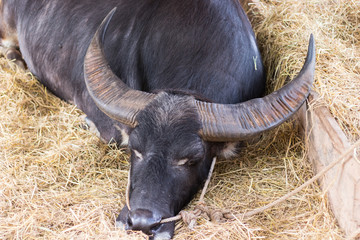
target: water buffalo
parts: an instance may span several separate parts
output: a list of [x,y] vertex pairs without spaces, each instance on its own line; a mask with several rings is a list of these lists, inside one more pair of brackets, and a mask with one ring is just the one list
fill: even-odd
[[159,239],[168,239],[173,236],[174,223],[159,224],[161,220],[175,215],[191,200],[206,178],[214,156],[230,153],[234,142],[253,137],[266,130],[276,127],[295,113],[307,98],[313,80],[315,61],[314,41],[311,36],[307,58],[303,68],[296,78],[278,91],[263,97],[265,85],[265,72],[252,28],[244,11],[237,0],[99,0],[1,0],[0,31],[1,45],[9,50],[15,58],[19,58],[18,46],[29,70],[49,89],[57,96],[78,106],[87,116],[88,123],[94,126],[103,140],[116,142],[120,145],[128,145],[131,151],[131,178],[129,196],[130,210],[125,205],[116,222],[127,229],[140,230]]

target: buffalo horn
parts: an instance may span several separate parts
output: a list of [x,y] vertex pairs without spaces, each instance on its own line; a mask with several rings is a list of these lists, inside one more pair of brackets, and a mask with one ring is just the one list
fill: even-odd
[[220,104],[197,101],[194,100],[198,110],[202,124],[202,129],[200,134],[204,140],[220,142],[244,140],[265,131],[273,128],[279,125],[291,117],[302,105],[308,97],[314,77],[315,65],[315,45],[313,36],[311,35],[306,59],[303,68],[295,79],[280,89],[262,98],[258,98],[237,104]]
[[99,108],[101,110],[110,117],[120,122],[133,127],[137,126],[136,117],[138,112],[145,108],[146,105],[154,99],[155,95],[148,93],[132,89],[126,85],[123,81],[112,72],[105,58],[103,47],[104,36],[109,23],[116,9],[115,7],[106,17],[100,25],[93,38],[87,51],[84,62],[84,76],[86,85],[89,93],[95,103]]

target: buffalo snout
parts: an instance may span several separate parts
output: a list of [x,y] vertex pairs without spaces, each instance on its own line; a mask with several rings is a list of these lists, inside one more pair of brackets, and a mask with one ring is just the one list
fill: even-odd
[[150,236],[149,240],[150,239],[158,240],[161,239],[171,239],[174,233],[175,222],[161,224],[161,220],[167,217],[164,217],[160,214],[150,210],[146,209],[139,208],[131,211],[125,206],[120,213],[116,221],[116,225],[120,228],[126,230],[132,230],[141,231]]
[[149,235],[151,235],[153,229],[160,225],[160,222],[162,218],[158,215],[149,210],[145,209],[137,209],[134,211],[130,211],[128,215],[127,222],[127,226],[132,230],[140,230]]

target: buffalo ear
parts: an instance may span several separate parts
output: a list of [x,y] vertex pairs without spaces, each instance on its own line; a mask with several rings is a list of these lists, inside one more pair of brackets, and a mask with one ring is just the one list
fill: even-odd
[[311,89],[314,77],[315,67],[315,44],[313,35],[310,36],[308,51],[304,65],[302,69],[295,79],[280,89],[262,98],[258,98],[237,104],[220,104],[204,102],[195,100],[202,125],[202,129],[200,134],[204,140],[216,142],[238,141],[250,138],[257,135],[262,132],[273,128],[279,125],[288,119],[300,108],[307,98]]
[[106,31],[111,19],[116,11],[115,7],[105,18],[97,30],[89,46],[85,56],[84,65],[84,77],[87,88],[90,95],[99,109],[112,118],[133,128],[137,125],[136,119],[137,113],[146,107],[155,97],[156,95],[132,89],[126,85],[123,81],[112,72],[105,57],[103,47],[103,42]]

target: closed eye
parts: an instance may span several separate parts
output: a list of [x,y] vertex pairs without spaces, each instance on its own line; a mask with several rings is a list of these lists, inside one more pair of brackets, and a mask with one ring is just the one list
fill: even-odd
[[139,152],[137,150],[133,150],[134,155],[135,153],[136,158],[140,159],[138,160],[143,160],[143,155]]
[[188,158],[183,158],[185,159],[182,159],[178,161],[177,160],[177,164],[178,166],[182,166],[186,164],[189,160]]

